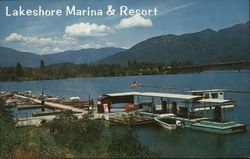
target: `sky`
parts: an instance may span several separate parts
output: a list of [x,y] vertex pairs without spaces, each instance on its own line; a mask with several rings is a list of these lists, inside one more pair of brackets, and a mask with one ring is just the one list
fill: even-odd
[[[186,33],[197,32],[209,28],[217,31],[224,28],[230,27],[236,24],[243,23],[249,21],[249,0],[59,0],[28,0],[24,1],[19,0],[15,1],[0,1],[0,46],[15,49],[19,51],[30,52],[38,54],[44,54],[55,53],[70,50],[76,50],[88,48],[115,47],[128,49],[134,45],[149,38],[162,35],[173,34],[180,35]],[[62,16],[13,16],[13,11],[18,10],[20,6],[25,10],[37,10],[40,5],[43,10],[62,10]],[[103,10],[102,15],[98,16],[91,16],[85,15],[77,16],[71,15],[65,16],[66,6],[72,7],[73,6],[80,10]],[[120,6],[125,6],[133,11],[137,10],[141,13],[156,8],[157,10],[156,15],[152,10],[150,15],[134,14],[136,15],[120,15]],[[115,11],[115,15],[107,15],[107,9],[112,6]],[[8,15],[12,16],[6,16],[6,7],[8,7]]]

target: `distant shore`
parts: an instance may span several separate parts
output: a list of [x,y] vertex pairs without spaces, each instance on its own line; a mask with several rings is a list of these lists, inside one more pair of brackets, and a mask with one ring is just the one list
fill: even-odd
[[43,65],[38,68],[22,67],[19,63],[14,67],[0,67],[0,82],[23,81],[48,80],[52,80],[72,78],[78,78],[101,77],[128,76],[158,75],[176,74],[191,73],[199,73],[204,71],[215,70],[235,70],[238,72],[243,69],[250,69],[250,61],[239,61],[237,62],[232,62],[218,63],[203,65],[194,65],[190,63],[176,63],[169,65],[164,64],[160,63],[144,63],[132,62],[127,65],[111,64],[78,64],[66,63],[47,66],[46,67]]

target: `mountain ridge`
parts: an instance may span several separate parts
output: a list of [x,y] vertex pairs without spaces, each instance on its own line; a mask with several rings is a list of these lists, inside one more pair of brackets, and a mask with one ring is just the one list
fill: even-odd
[[249,53],[249,22],[238,24],[231,27],[215,31],[209,28],[198,32],[192,33],[187,33],[179,35],[170,34],[153,37],[138,43],[127,50],[105,58],[96,63],[108,64],[106,63],[121,64],[126,64],[130,61],[160,63],[158,62],[169,63],[175,61],[179,62],[190,61],[196,64],[204,64],[224,62],[246,60],[250,60]]
[[121,51],[123,51],[126,49],[110,47],[95,49],[94,48],[75,50],[70,50],[62,52],[51,54],[39,55],[34,53],[18,51],[14,49],[4,47],[0,47],[0,66],[15,66],[18,61],[22,66],[31,67],[39,67],[41,59],[42,60],[44,60],[46,65],[48,65],[60,63],[65,63],[65,62],[78,64],[87,63],[92,63],[101,59],[102,58],[109,56]]

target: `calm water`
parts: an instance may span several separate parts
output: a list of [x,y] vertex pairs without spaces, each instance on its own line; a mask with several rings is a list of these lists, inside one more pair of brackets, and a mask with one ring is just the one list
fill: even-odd
[[[160,75],[154,76],[141,76],[119,77],[87,78],[81,78],[57,80],[36,81],[26,82],[0,82],[0,91],[12,91],[17,89],[21,92],[27,90],[31,90],[35,93],[41,93],[42,88],[45,89],[45,94],[50,95],[69,97],[78,96],[82,99],[88,99],[89,94],[94,100],[100,95],[109,93],[127,91],[146,91],[169,92],[173,92],[169,90],[158,88],[142,88],[140,87],[132,89],[130,88],[130,84],[134,81],[147,86],[160,87],[175,87],[175,93],[183,93],[183,90],[188,88],[197,89],[207,89],[218,88],[235,90],[250,91],[250,70],[245,70],[240,72],[230,71],[210,71],[197,74]],[[250,157],[250,129],[248,132],[231,135],[221,135],[187,129],[179,132],[166,130],[156,125],[148,125],[144,126],[136,127],[136,131],[142,143],[148,145],[153,151],[160,152],[162,157]],[[232,120],[250,125],[250,94],[244,93],[226,93],[226,98],[232,98],[238,101],[234,111],[226,111],[224,118],[227,120]]]

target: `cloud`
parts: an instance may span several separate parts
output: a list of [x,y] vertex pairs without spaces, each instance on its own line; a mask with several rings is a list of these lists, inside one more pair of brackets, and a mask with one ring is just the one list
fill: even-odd
[[106,47],[103,45],[103,46],[99,44],[93,43],[86,43],[82,45],[80,45],[81,50],[82,49],[94,48],[97,49],[102,47]]
[[41,53],[46,53],[44,54],[49,53],[56,53],[60,52],[65,51],[65,50],[58,47],[46,47],[39,49],[40,54]]
[[58,38],[42,37],[30,36],[26,36],[21,34],[15,33],[11,33],[0,42],[4,44],[7,46],[17,46],[20,48],[17,50],[25,50],[29,52],[42,53],[54,53],[64,51],[67,46],[73,46],[78,44],[78,41],[72,40],[72,38]]
[[70,25],[65,27],[65,34],[66,36],[75,37],[102,37],[107,35],[111,30],[108,26],[104,25],[98,25],[94,23],[93,24],[87,23],[76,23],[72,25]]
[[124,49],[128,49],[132,47],[128,46],[123,46],[120,48]]
[[17,33],[11,33],[11,34],[6,37],[5,37],[4,41],[5,43],[14,42],[21,42],[23,44],[31,45],[35,44],[43,46],[45,45],[56,44],[71,44],[75,42],[66,39],[46,38],[42,37],[38,37],[32,36],[34,37],[29,36],[25,36]]
[[111,47],[115,45],[115,43],[111,42],[107,42],[105,43],[107,47]]
[[16,33],[11,33],[13,34],[8,35],[5,39],[4,41],[8,42],[15,41],[23,41],[24,39],[25,38],[21,35]]
[[[33,36],[31,35],[26,35],[23,33],[19,33],[15,32],[11,33],[4,38],[0,41],[0,45],[18,50],[24,50],[27,52],[33,52],[39,54],[57,53],[68,50],[76,50],[90,48],[112,47],[115,43],[108,41],[106,37],[104,38],[107,34],[112,33],[111,28],[105,25],[101,25],[86,23],[76,23],[71,25],[66,26],[64,31],[61,36],[54,36],[47,34]],[[93,43],[93,38],[80,38],[83,37],[98,37],[100,38],[95,38]]]
[[84,45],[80,45],[80,48],[84,49],[88,48],[92,48],[93,47],[89,44],[82,44]]
[[192,3],[189,3],[182,5],[169,9],[166,10],[160,13],[159,15],[162,15],[170,13],[174,11],[189,7],[190,5],[191,7],[194,3],[195,2],[190,2]]
[[151,27],[153,25],[151,20],[148,18],[149,19],[144,18],[139,15],[134,15],[134,16],[127,18],[122,19],[119,24],[115,26],[115,28],[120,29],[130,28],[137,27]]
[[91,48],[97,48],[95,49],[105,47],[110,47],[114,46],[114,43],[112,42],[108,42],[110,41],[103,43],[104,44],[99,44],[91,42],[92,43],[86,43],[82,45],[80,45],[80,48],[84,49]]

